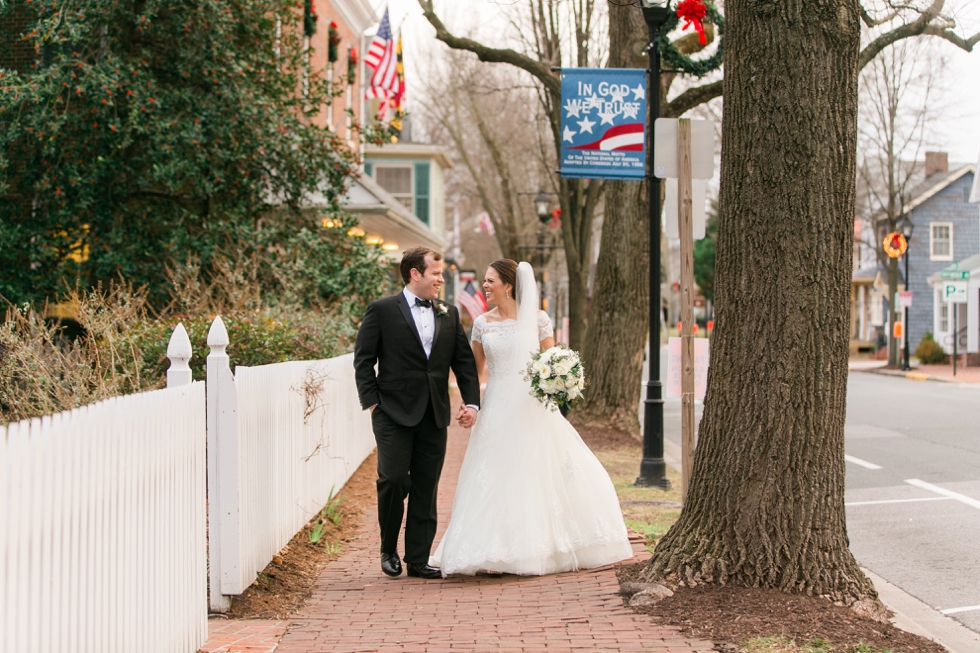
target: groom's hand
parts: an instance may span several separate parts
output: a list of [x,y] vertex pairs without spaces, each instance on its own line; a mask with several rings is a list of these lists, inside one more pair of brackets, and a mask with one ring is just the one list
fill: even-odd
[[475,422],[477,414],[476,410],[463,404],[457,414],[456,418],[460,426],[464,428],[471,428]]

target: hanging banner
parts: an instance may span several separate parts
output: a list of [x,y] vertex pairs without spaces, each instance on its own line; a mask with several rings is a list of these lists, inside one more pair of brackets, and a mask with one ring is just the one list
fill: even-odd
[[647,81],[645,69],[609,69],[565,68],[561,74],[561,176],[566,177],[627,179],[644,179],[646,162],[645,139]]

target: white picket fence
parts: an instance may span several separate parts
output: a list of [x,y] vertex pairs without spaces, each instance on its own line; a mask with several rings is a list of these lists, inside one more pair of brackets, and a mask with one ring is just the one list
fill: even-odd
[[154,651],[180,653],[196,651],[207,637],[205,388],[202,382],[116,398],[44,418],[13,423],[0,430],[0,632],[0,651],[7,653],[125,653]]
[[228,596],[242,593],[283,546],[326,504],[332,490],[337,492],[375,447],[369,414],[359,409],[351,354],[321,361],[297,361],[254,367],[237,367],[232,376],[224,349],[229,340],[220,316],[214,320],[207,342],[211,348],[208,362],[209,450],[219,452],[210,462],[209,496],[220,496],[220,501],[211,503],[211,524],[220,523],[220,529],[211,528],[211,609],[223,612],[228,606]]
[[153,653],[193,653],[206,641],[209,570],[212,610],[227,610],[230,596],[242,593],[289,539],[325,504],[332,488],[337,492],[375,447],[368,414],[358,407],[351,355],[320,361],[304,361],[230,370],[225,352],[229,337],[219,316],[210,331],[207,384],[190,381],[191,346],[183,327],[178,324],[169,346],[168,388],[109,400],[60,414],[0,427],[0,653]]

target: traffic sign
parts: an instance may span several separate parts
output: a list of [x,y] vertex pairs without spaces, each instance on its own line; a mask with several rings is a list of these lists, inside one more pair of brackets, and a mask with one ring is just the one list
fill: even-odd
[[965,280],[970,278],[970,270],[942,270],[940,273],[940,278],[944,280],[950,279],[961,280]]
[[912,291],[901,291],[897,293],[898,298],[897,305],[900,308],[911,308],[912,304]]
[[945,302],[955,304],[967,303],[968,289],[968,282],[963,280],[945,280],[942,284],[942,297]]

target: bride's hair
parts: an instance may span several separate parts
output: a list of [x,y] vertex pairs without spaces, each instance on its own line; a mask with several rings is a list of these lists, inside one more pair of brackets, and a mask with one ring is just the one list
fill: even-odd
[[518,263],[513,260],[509,259],[498,259],[489,264],[498,274],[502,283],[510,285],[513,288],[512,295],[515,299],[518,297],[517,278]]

